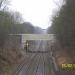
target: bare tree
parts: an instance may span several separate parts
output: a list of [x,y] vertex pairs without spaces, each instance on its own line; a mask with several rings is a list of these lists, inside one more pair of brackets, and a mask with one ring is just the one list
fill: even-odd
[[6,8],[9,3],[9,1],[7,0],[0,0],[0,10],[4,10]]
[[17,21],[14,23],[23,23],[24,22],[22,16],[19,12],[14,12],[13,14],[12,12],[12,16],[14,19],[12,20]]

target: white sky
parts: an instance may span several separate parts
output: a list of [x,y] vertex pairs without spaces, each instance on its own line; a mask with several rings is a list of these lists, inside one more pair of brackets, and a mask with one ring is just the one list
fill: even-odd
[[[58,1],[60,0],[16,0],[12,0],[10,8],[12,8],[12,10],[18,11],[22,14],[24,19],[27,21],[31,22],[33,25],[38,26],[44,29],[48,27],[49,25],[50,27],[51,21],[50,23],[50,18],[54,12],[54,10],[58,8],[59,7],[55,4],[58,3],[59,5]],[[55,1],[57,2],[55,3],[54,1]]]

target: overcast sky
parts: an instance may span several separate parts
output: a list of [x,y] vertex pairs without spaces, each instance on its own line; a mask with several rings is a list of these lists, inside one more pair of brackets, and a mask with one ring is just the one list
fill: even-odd
[[51,20],[50,22],[52,15],[55,11],[55,10],[59,9],[58,8],[59,3],[60,5],[59,0],[12,0],[10,8],[13,10],[18,11],[22,14],[24,19],[27,21],[31,22],[33,25],[38,26],[44,29],[51,25]]

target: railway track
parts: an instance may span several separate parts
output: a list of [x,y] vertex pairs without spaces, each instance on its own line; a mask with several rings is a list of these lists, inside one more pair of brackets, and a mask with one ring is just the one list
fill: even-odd
[[[29,59],[25,59],[28,61],[26,62],[24,62],[19,69],[14,75],[56,75],[52,73],[52,67],[48,66],[51,64],[49,61],[50,60],[48,51],[43,50],[45,49],[44,45],[45,46],[44,42],[41,41],[39,45],[38,51],[37,49],[36,52],[30,53],[31,55]],[[39,53],[39,51],[40,51],[40,52]],[[44,51],[44,52],[43,53],[43,51]]]
[[18,67],[18,68],[13,74],[13,75],[17,75],[22,71],[23,67],[24,66],[29,62],[30,62],[35,58],[36,54],[34,54],[30,56],[31,57],[26,59],[26,57],[23,62],[24,63],[21,63]]

